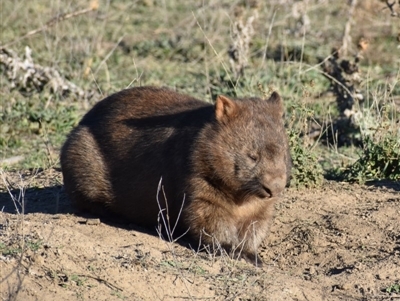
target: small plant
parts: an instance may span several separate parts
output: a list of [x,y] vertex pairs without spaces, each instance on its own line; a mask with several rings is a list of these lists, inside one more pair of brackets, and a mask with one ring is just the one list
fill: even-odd
[[112,291],[111,294],[113,296],[115,296],[122,300],[124,300],[128,298],[126,297],[119,291]]
[[70,280],[76,283],[77,286],[83,286],[85,282],[87,279],[84,277],[74,274],[73,273],[70,277]]
[[26,247],[35,252],[39,250],[42,245],[42,241],[40,240],[36,241],[32,241],[28,240],[27,242],[26,240]]
[[4,256],[14,256],[23,252],[24,252],[24,250],[28,249],[35,252],[39,250],[42,245],[42,241],[41,240],[33,241],[26,237],[25,239],[25,243],[22,241],[6,244],[2,242],[1,244],[0,242],[0,254]]
[[392,293],[396,293],[399,294],[400,292],[400,283],[395,283],[389,286],[385,289],[386,292],[392,294]]
[[[362,148],[360,156],[357,161],[350,165],[345,167],[342,173],[342,178],[347,181],[363,183],[369,180],[379,180],[386,179],[396,181],[400,181],[400,125],[397,120],[398,118],[397,113],[393,111],[388,103],[389,99],[379,96],[374,99],[373,103],[370,107],[360,111],[355,117],[355,123],[359,126],[361,135]],[[383,100],[383,106],[380,100]]]
[[382,138],[375,138],[377,137],[368,135],[363,138],[363,149],[360,158],[354,163],[346,167],[343,173],[343,178],[347,181],[363,183],[369,180],[376,180],[387,179],[396,181],[400,181],[400,139],[394,134],[389,132],[384,134]]
[[298,132],[294,131],[289,131],[289,141],[291,152],[293,167],[292,172],[292,176],[291,185],[298,187],[311,187],[320,186],[323,181],[323,170],[321,165],[320,165],[316,156],[312,149],[306,146],[303,142]]
[[[298,187],[313,187],[320,186],[323,181],[323,170],[313,149],[314,144],[310,144],[310,140],[306,134],[309,130],[309,120],[314,114],[314,112],[306,107],[304,103],[298,105],[294,105],[291,109],[292,114],[290,119],[288,137],[289,135],[289,144],[291,152],[292,162],[293,163],[291,185]],[[303,87],[303,98],[308,96],[309,94],[307,87]]]
[[22,252],[22,249],[20,247],[10,246],[5,245],[7,244],[1,243],[0,244],[0,254],[3,256],[13,256]]

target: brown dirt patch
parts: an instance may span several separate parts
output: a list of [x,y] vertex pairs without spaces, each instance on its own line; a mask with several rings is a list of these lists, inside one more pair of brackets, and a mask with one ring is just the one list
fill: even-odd
[[206,252],[198,252],[177,244],[160,240],[157,235],[136,227],[74,215],[61,189],[61,176],[58,170],[51,169],[46,171],[26,172],[20,178],[18,173],[7,173],[7,185],[17,200],[20,193],[20,188],[24,186],[25,212],[12,201],[1,178],[0,191],[0,268],[1,274],[0,297],[5,300],[245,300],[400,300],[400,292],[396,292],[400,284],[400,183],[376,183],[372,186],[351,185],[346,183],[328,182],[321,188],[301,191],[289,189],[278,205],[270,235],[260,250],[260,254],[266,264],[264,268],[256,268],[244,262],[232,260],[225,256],[215,256]]

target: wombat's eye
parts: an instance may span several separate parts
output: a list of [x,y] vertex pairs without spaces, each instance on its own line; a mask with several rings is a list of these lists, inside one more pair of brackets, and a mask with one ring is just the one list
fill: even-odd
[[257,162],[258,160],[258,155],[257,154],[249,153],[248,156],[252,161]]

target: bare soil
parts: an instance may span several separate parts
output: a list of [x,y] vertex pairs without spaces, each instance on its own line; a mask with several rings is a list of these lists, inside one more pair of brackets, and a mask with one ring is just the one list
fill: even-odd
[[[233,260],[225,255],[216,255],[206,251],[193,250],[183,244],[173,243],[160,239],[157,233],[113,221],[75,215],[62,191],[60,171],[53,169],[20,173],[6,172],[0,180],[0,267],[1,274],[0,295],[2,300],[226,300],[400,300],[400,183],[380,182],[372,183],[368,186],[334,182],[327,182],[320,188],[304,190],[289,189],[282,200],[276,206],[276,213],[269,237],[259,251],[265,263],[264,268],[256,268],[242,261]],[[24,213],[18,203],[25,203]],[[6,187],[14,197],[13,201]]]

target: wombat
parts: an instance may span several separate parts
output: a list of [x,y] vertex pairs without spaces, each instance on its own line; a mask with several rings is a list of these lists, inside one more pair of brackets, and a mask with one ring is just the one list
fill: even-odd
[[274,203],[282,193],[290,177],[291,161],[283,119],[284,107],[280,97],[275,91],[269,99],[250,98],[233,100],[225,96],[218,96],[213,105],[165,88],[137,87],[118,92],[97,103],[84,117],[68,137],[61,151],[61,164],[66,194],[77,209],[103,215],[113,213],[139,225],[150,227],[158,226],[162,217],[170,226],[170,231],[176,224],[181,234],[187,230],[192,238],[204,244],[217,245],[240,255],[245,259],[257,265],[262,265],[256,250],[266,236],[273,210]]

